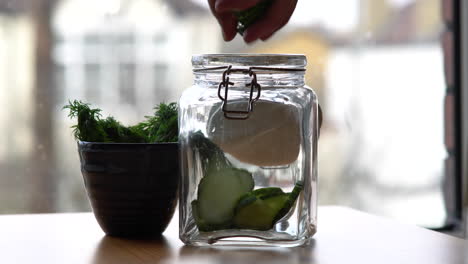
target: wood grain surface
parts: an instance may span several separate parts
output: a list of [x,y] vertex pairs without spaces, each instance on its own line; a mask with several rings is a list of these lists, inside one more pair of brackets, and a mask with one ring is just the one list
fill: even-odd
[[249,263],[262,264],[291,263],[336,264],[340,263],[351,264],[355,263],[364,264],[370,263],[391,264],[417,263],[432,264],[458,264],[467,263],[468,252],[467,241],[418,227],[401,223],[342,207],[319,207],[318,232],[308,245],[295,248],[268,248],[198,247],[184,246],[178,238],[178,220],[174,218],[161,239],[147,240],[128,240],[105,236],[99,227],[92,213],[17,215],[8,215],[0,216],[0,263],[91,263],[95,264],[108,263],[116,264],[125,263],[209,263]]

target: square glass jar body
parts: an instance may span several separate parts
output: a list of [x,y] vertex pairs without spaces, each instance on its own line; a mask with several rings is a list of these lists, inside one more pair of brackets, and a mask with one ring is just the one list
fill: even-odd
[[192,60],[195,76],[195,84],[184,92],[179,102],[179,137],[181,165],[181,181],[179,211],[180,239],[185,243],[191,245],[247,245],[297,246],[305,243],[316,231],[317,187],[317,168],[318,104],[315,92],[304,84],[305,57],[301,55],[261,55],[223,54],[194,56]]

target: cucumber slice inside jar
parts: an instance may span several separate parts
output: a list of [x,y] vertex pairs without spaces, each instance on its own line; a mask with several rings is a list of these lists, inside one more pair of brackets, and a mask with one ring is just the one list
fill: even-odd
[[287,200],[283,207],[277,214],[274,219],[274,223],[275,223],[288,214],[291,209],[294,205],[297,199],[304,187],[304,185],[302,181],[300,181],[295,184],[295,186],[292,191],[289,195]]
[[257,189],[241,197],[236,208],[233,222],[236,228],[258,230],[262,231],[271,229],[274,225],[290,211],[303,188],[302,182],[298,182],[291,193],[285,193],[279,188],[274,187]]
[[[244,229],[264,230],[268,230],[272,228],[274,224],[273,220],[274,220],[277,214],[284,206],[290,195],[284,193],[274,196],[272,196],[264,200],[257,198],[253,200],[248,196],[244,197],[249,200],[249,204],[239,207],[234,217],[234,224],[237,228]],[[241,205],[244,201],[240,201]]]
[[192,213],[196,224],[200,231],[211,231],[216,229],[216,227],[211,226],[204,221],[199,215],[198,210],[198,202],[199,201],[195,200],[191,202],[192,209]]
[[276,196],[284,193],[282,189],[277,187],[265,187],[267,188],[262,188],[252,191],[252,194],[256,196],[257,198],[265,200],[266,199],[270,197]]
[[252,191],[254,187],[254,181],[251,173],[246,170],[233,167],[231,163],[225,157],[222,150],[208,139],[199,131],[190,134],[195,147],[203,158],[203,172],[205,176],[202,178],[198,186],[198,198],[191,203],[193,216],[199,230],[203,232],[234,228],[261,230],[269,230],[282,218],[286,216],[294,205],[296,200],[303,188],[303,182],[297,182],[291,193],[284,193],[281,188],[274,187],[262,188]]
[[253,190],[254,186],[254,181],[251,173],[246,170],[242,169],[234,168],[230,168],[231,171],[236,174],[239,179],[240,184],[240,188],[241,188],[244,190],[249,190],[246,192],[249,192]]
[[234,215],[234,210],[240,197],[244,194],[252,191],[254,184],[252,176],[248,171],[235,168],[210,169],[207,174],[200,182],[198,188],[198,200],[192,204],[192,209],[196,223],[201,231],[209,231],[229,228],[232,224],[232,220]]

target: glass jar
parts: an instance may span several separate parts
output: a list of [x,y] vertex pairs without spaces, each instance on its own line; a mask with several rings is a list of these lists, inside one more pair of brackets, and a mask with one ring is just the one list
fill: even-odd
[[317,176],[318,103],[314,91],[304,84],[306,57],[302,55],[211,54],[192,56],[192,62],[195,79],[193,86],[185,90],[179,101],[179,137],[181,160],[180,219],[180,238],[184,243],[192,245],[263,245],[294,246],[303,244],[316,232]]

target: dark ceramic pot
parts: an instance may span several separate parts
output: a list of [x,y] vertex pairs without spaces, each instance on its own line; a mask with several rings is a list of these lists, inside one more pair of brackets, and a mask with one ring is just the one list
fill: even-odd
[[160,235],[165,229],[173,216],[177,201],[177,194],[179,179],[179,160],[177,143],[158,143],[150,144],[78,142],[78,147],[81,165],[81,170],[89,199],[95,216],[99,224],[105,233],[109,235],[123,237],[152,237]]

